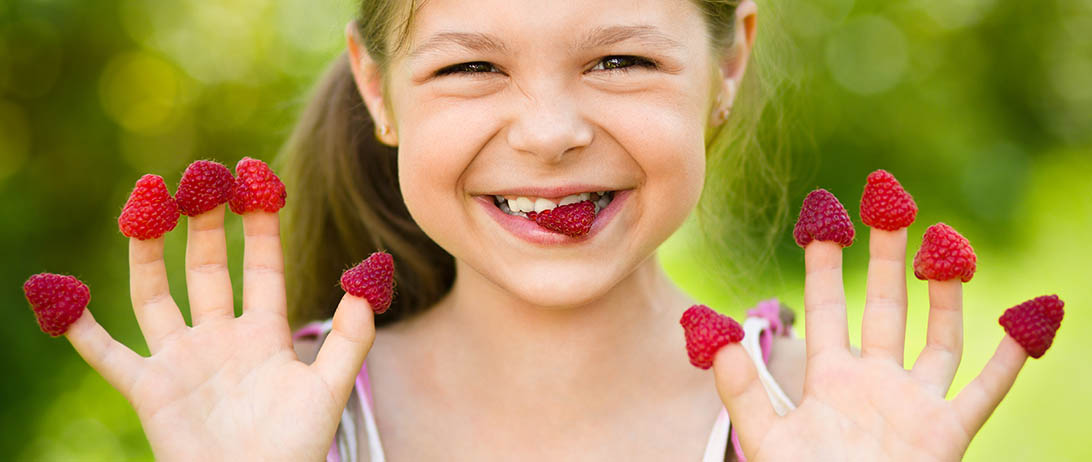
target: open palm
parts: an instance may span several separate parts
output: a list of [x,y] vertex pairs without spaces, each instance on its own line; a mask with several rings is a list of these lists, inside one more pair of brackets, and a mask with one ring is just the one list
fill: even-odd
[[371,310],[364,299],[346,295],[336,311],[332,330],[313,364],[301,363],[293,349],[286,313],[283,266],[278,216],[273,213],[251,212],[244,214],[245,246],[243,285],[243,315],[235,318],[223,226],[224,206],[189,219],[186,267],[193,326],[187,326],[169,292],[163,256],[163,239],[130,241],[130,285],[134,311],[152,356],[143,358],[115,340],[86,312],[65,334],[80,354],[132,403],[158,460],[320,460],[326,454],[357,374],[375,336]]
[[945,398],[960,361],[962,350],[962,287],[959,280],[929,282],[930,308],[926,347],[910,370],[903,367],[907,299],[905,266],[906,229],[892,232],[872,229],[867,294],[862,330],[862,346],[859,358],[849,348],[842,270],[842,248],[832,242],[813,242],[805,248],[806,279],[805,300],[807,363],[803,397],[797,408],[782,416],[774,412],[749,357],[738,343],[719,350],[714,365],[719,393],[731,416],[748,461],[817,460],[862,461],[953,461],[961,459],[971,440],[1011,386],[1028,355],[1011,337],[1005,336],[992,359],[976,379],[951,400]]

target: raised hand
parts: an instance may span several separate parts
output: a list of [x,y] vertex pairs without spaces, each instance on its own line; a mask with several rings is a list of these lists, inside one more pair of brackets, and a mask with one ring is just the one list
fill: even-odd
[[[133,310],[152,355],[143,358],[112,338],[86,311],[70,326],[65,334],[82,357],[129,400],[136,410],[157,460],[321,460],[327,452],[356,376],[374,339],[373,310],[365,298],[346,294],[335,312],[332,329],[313,364],[302,363],[294,352],[287,318],[283,263],[277,211],[284,202],[283,189],[269,193],[269,177],[259,177],[265,163],[245,158],[237,169],[232,209],[242,214],[245,236],[243,280],[243,315],[235,318],[223,227],[225,210],[223,202],[201,207],[189,218],[185,273],[194,326],[187,326],[169,292],[164,260],[162,231],[130,240],[130,281]],[[136,211],[134,216],[159,216],[145,209]]]
[[[719,393],[732,419],[748,461],[817,460],[874,461],[906,460],[958,461],[977,432],[1008,391],[1029,354],[1013,337],[1007,334],[982,372],[951,401],[945,398],[961,359],[963,338],[961,281],[969,280],[974,270],[973,250],[952,228],[932,227],[915,262],[915,274],[929,280],[930,308],[926,346],[910,370],[903,367],[907,299],[905,265],[907,234],[905,217],[886,224],[864,217],[871,228],[867,295],[862,327],[862,343],[859,357],[850,351],[842,276],[842,247],[853,241],[852,228],[840,203],[822,189],[808,196],[795,233],[799,244],[804,247],[806,271],[805,300],[807,363],[803,397],[797,408],[782,416],[775,413],[748,355],[737,342],[718,349],[713,364]],[[1034,336],[1048,345],[1061,319],[1061,303],[1055,296],[1049,309],[1037,300],[1034,307],[1022,311],[1022,325],[1035,324]],[[1019,331],[1006,325],[1011,334]]]

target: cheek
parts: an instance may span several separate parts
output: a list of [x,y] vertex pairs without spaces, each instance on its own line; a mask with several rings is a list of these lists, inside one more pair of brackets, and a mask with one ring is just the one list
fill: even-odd
[[706,159],[703,128],[705,106],[703,100],[691,96],[700,92],[675,89],[648,92],[644,98],[618,97],[609,102],[610,111],[604,107],[599,110],[601,124],[629,155],[642,171],[645,207],[673,223],[681,223],[696,204],[701,193],[705,175]]
[[[462,208],[464,196],[463,180],[468,167],[473,161],[482,143],[483,128],[491,124],[485,117],[487,110],[467,111],[464,106],[457,110],[450,105],[433,101],[426,104],[408,104],[400,108],[398,121],[399,131],[398,172],[402,194],[409,212],[426,233],[444,247],[453,224],[461,224],[459,220],[466,220]],[[416,108],[427,107],[427,112]]]

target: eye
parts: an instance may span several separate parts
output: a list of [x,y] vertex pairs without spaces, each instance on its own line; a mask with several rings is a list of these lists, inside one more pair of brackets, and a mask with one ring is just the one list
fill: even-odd
[[448,66],[436,71],[435,75],[440,76],[456,74],[481,74],[495,72],[500,72],[493,64],[482,61],[477,62],[469,62]]
[[620,55],[602,57],[590,71],[628,71],[633,67],[637,67],[651,69],[656,69],[658,66],[652,61],[638,56]]

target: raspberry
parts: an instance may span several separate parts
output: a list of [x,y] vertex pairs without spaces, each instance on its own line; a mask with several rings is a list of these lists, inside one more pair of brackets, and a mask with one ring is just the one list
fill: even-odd
[[844,207],[834,195],[824,189],[817,189],[808,194],[803,203],[793,234],[797,244],[801,247],[805,247],[814,240],[821,241],[831,241],[839,244],[843,247],[849,247],[853,242],[855,232],[851,221]]
[[390,307],[393,293],[393,275],[394,269],[393,258],[390,254],[383,252],[375,252],[359,264],[343,273],[340,280],[340,284],[344,291],[352,295],[366,299],[376,314],[382,314]]
[[574,237],[584,236],[589,232],[596,217],[594,203],[590,201],[584,201],[557,207],[540,213],[531,212],[527,213],[528,218],[534,221],[539,225],[551,231]]
[[999,323],[1011,337],[1019,343],[1032,358],[1040,358],[1051,345],[1057,331],[1064,316],[1064,302],[1055,295],[1038,297],[1024,302],[1007,310],[999,319]]
[[860,205],[861,220],[869,227],[892,231],[908,227],[915,220],[918,209],[912,196],[904,190],[896,178],[883,169],[872,172],[868,177]]
[[174,229],[180,216],[176,201],[172,198],[164,182],[163,178],[157,175],[147,174],[138,180],[118,219],[119,228],[125,236],[142,240],[155,239]]
[[687,351],[691,364],[702,369],[708,369],[712,367],[715,355],[720,348],[730,343],[740,342],[744,336],[744,332],[740,324],[730,317],[716,312],[705,305],[694,305],[685,311],[680,321],[685,333]]
[[90,299],[89,288],[83,283],[73,276],[44,273],[31,276],[23,285],[25,295],[33,310],[42,331],[54,337],[64,334],[67,330],[82,314]]
[[260,210],[275,213],[285,205],[286,193],[284,184],[264,162],[260,160],[244,157],[236,166],[236,178],[232,195],[229,202],[231,210],[237,214]]
[[199,160],[190,164],[185,171],[176,190],[175,198],[181,213],[187,216],[195,216],[211,210],[228,201],[231,197],[234,184],[234,178],[229,169],[218,162],[203,160]]
[[960,278],[964,283],[972,280],[976,267],[976,256],[973,249],[968,240],[951,227],[943,223],[937,223],[927,229],[923,237],[922,245],[915,256],[913,261],[914,273],[918,279],[927,280],[944,281],[956,278]]

